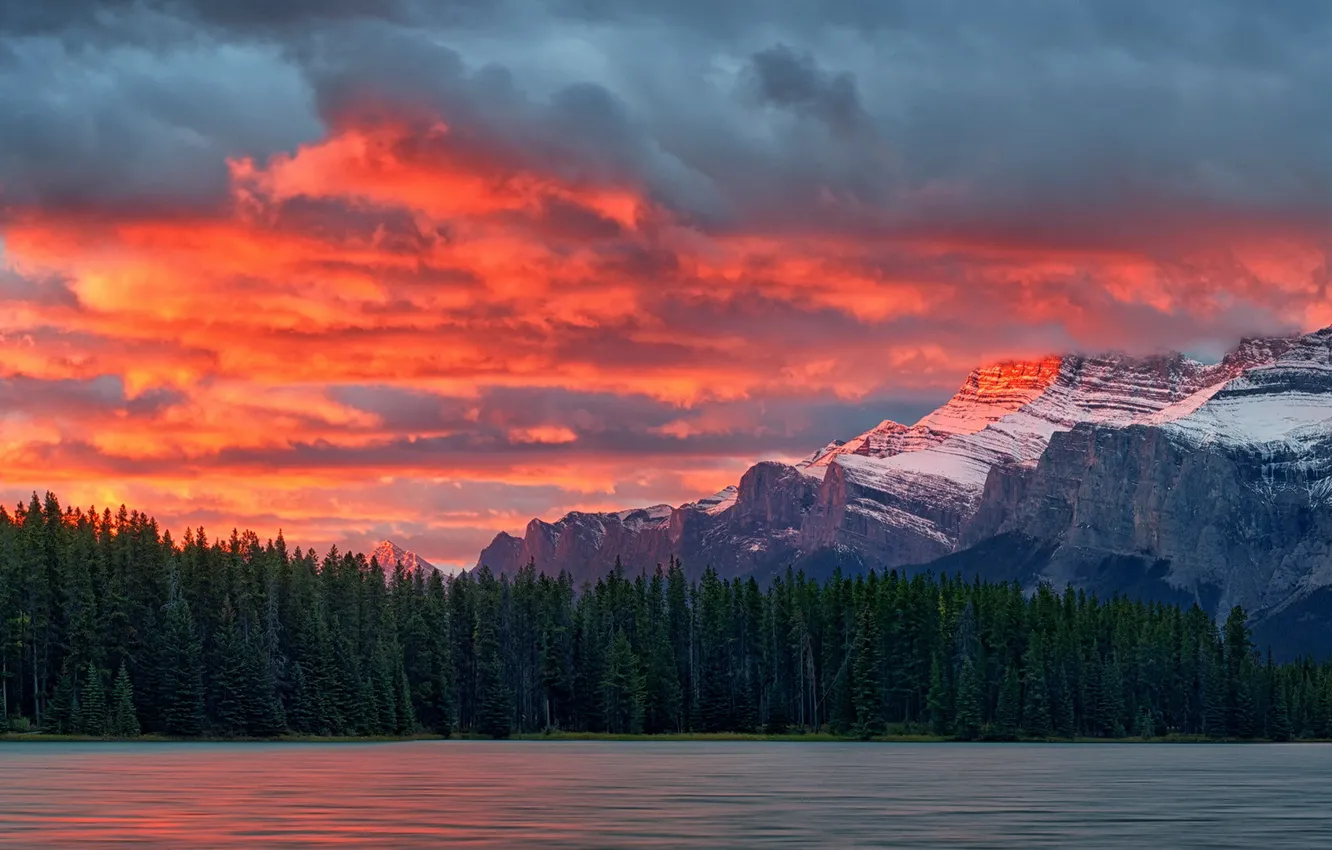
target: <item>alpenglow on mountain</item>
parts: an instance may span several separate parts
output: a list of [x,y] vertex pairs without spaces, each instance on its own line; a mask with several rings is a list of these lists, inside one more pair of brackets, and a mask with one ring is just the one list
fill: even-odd
[[428,577],[431,572],[446,572],[427,561],[411,551],[406,550],[389,540],[380,541],[370,554],[370,558],[376,559],[387,575],[393,575],[397,563],[401,562],[406,572],[410,575],[421,574]]
[[699,502],[609,513],[572,513],[553,523],[532,519],[521,538],[502,533],[481,553],[479,562],[510,573],[531,559],[545,572],[568,571],[579,581],[602,575],[619,558],[635,572],[678,556],[692,574],[711,564],[723,575],[765,577],[792,564],[811,572],[924,565],[1034,583],[1041,581],[1201,605],[1215,614],[1237,603],[1266,617],[1287,611],[1311,625],[1311,599],[1332,585],[1332,332],[1331,328],[1303,336],[1245,340],[1217,364],[1204,364],[1182,356],[1069,355],[991,365],[973,371],[950,401],[912,426],[886,421],[853,439],[831,443],[794,466],[766,461],[748,469],[737,486]]

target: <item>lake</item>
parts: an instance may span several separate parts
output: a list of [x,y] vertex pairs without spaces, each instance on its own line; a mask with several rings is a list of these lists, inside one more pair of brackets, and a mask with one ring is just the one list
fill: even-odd
[[633,847],[867,847],[1294,848],[1332,845],[1332,745],[1086,745],[593,742],[426,742],[324,744],[0,743],[0,846],[46,847],[124,844],[170,847],[356,846]]

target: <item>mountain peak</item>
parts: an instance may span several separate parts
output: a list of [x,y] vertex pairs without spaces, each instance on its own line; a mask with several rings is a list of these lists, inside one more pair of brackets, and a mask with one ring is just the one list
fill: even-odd
[[1058,377],[1065,362],[1064,356],[1051,355],[1032,360],[1007,360],[974,369],[951,399],[945,405],[922,418],[915,426],[946,434],[962,434],[975,433],[1005,415],[1018,410],[1044,393]]
[[831,552],[852,552],[863,561],[892,566],[923,563],[956,550],[964,527],[978,513],[987,486],[1021,488],[1021,477],[1036,467],[1056,434],[1077,428],[1172,427],[1161,434],[1191,442],[1260,444],[1274,437],[1301,446],[1332,432],[1332,328],[1300,336],[1244,339],[1218,363],[1203,363],[1176,352],[1139,356],[1123,352],[1079,353],[994,362],[972,370],[949,401],[911,426],[887,419],[849,441],[833,440],[791,467],[761,462],[746,472],[739,488],[677,508],[567,517],[554,522],[532,521],[521,538],[500,534],[478,559],[499,571],[516,570],[531,559],[547,571],[567,570],[583,581],[621,557],[642,567],[677,556],[697,570],[705,563],[739,576]]
[[378,543],[371,553],[371,557],[376,560],[386,573],[391,574],[400,560],[408,574],[423,573],[440,570],[432,564],[411,551],[404,549],[388,539],[384,539]]

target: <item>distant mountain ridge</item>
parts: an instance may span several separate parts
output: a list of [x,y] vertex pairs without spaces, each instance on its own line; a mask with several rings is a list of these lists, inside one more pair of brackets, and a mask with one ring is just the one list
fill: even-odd
[[396,565],[400,561],[409,574],[421,573],[428,576],[430,572],[447,572],[425,560],[413,552],[406,550],[389,540],[384,540],[379,542],[370,554],[371,558],[376,560],[386,573],[392,575]]
[[1332,328],[1301,336],[1247,339],[1216,364],[1203,364],[1176,353],[1142,357],[1076,354],[994,364],[974,370],[951,400],[910,427],[888,420],[858,436],[829,444],[794,466],[766,461],[749,469],[734,490],[696,503],[613,513],[572,513],[553,524],[533,519],[520,538],[501,533],[477,561],[510,572],[531,558],[545,571],[568,570],[579,580],[596,577],[619,557],[636,570],[678,555],[694,573],[710,563],[725,575],[767,575],[792,563],[810,569],[920,566],[946,557],[951,565],[979,572],[990,570],[966,552],[1016,546],[1000,570],[1025,562],[1023,581],[1066,580],[1107,593],[1135,583],[1101,563],[1126,557],[1155,571],[1151,589],[1157,596],[1198,601],[1214,611],[1234,603],[1258,612],[1276,612],[1332,584],[1332,529],[1327,516],[1332,497],[1332,333]]

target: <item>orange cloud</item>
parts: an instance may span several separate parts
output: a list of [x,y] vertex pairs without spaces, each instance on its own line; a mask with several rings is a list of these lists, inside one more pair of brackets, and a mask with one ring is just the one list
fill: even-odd
[[[324,140],[263,162],[233,159],[231,203],[222,214],[120,218],[17,209],[3,232],[6,257],[17,275],[62,280],[70,299],[0,296],[0,380],[87,382],[115,379],[76,404],[33,402],[0,415],[0,468],[11,491],[58,486],[73,503],[131,501],[180,521],[286,527],[289,539],[346,540],[339,528],[466,530],[432,555],[458,560],[476,540],[526,517],[581,506],[696,498],[733,481],[750,460],[801,453],[839,435],[761,423],[767,407],[793,398],[848,405],[897,393],[943,396],[977,360],[1077,344],[1157,345],[1167,322],[1213,323],[1264,314],[1268,323],[1328,323],[1323,249],[1299,233],[1200,247],[1164,262],[1156,249],[1083,249],[937,233],[744,232],[691,221],[658,203],[644,188],[536,172],[461,144],[447,123],[344,125]],[[432,508],[420,499],[382,498],[406,483],[429,492],[463,481],[495,484],[495,507]],[[633,400],[653,421],[591,410],[604,397]],[[359,404],[339,392],[388,387],[401,395]],[[545,493],[540,503],[508,508],[534,489]],[[548,410],[555,391],[575,400]],[[363,481],[386,482],[362,497]]]

